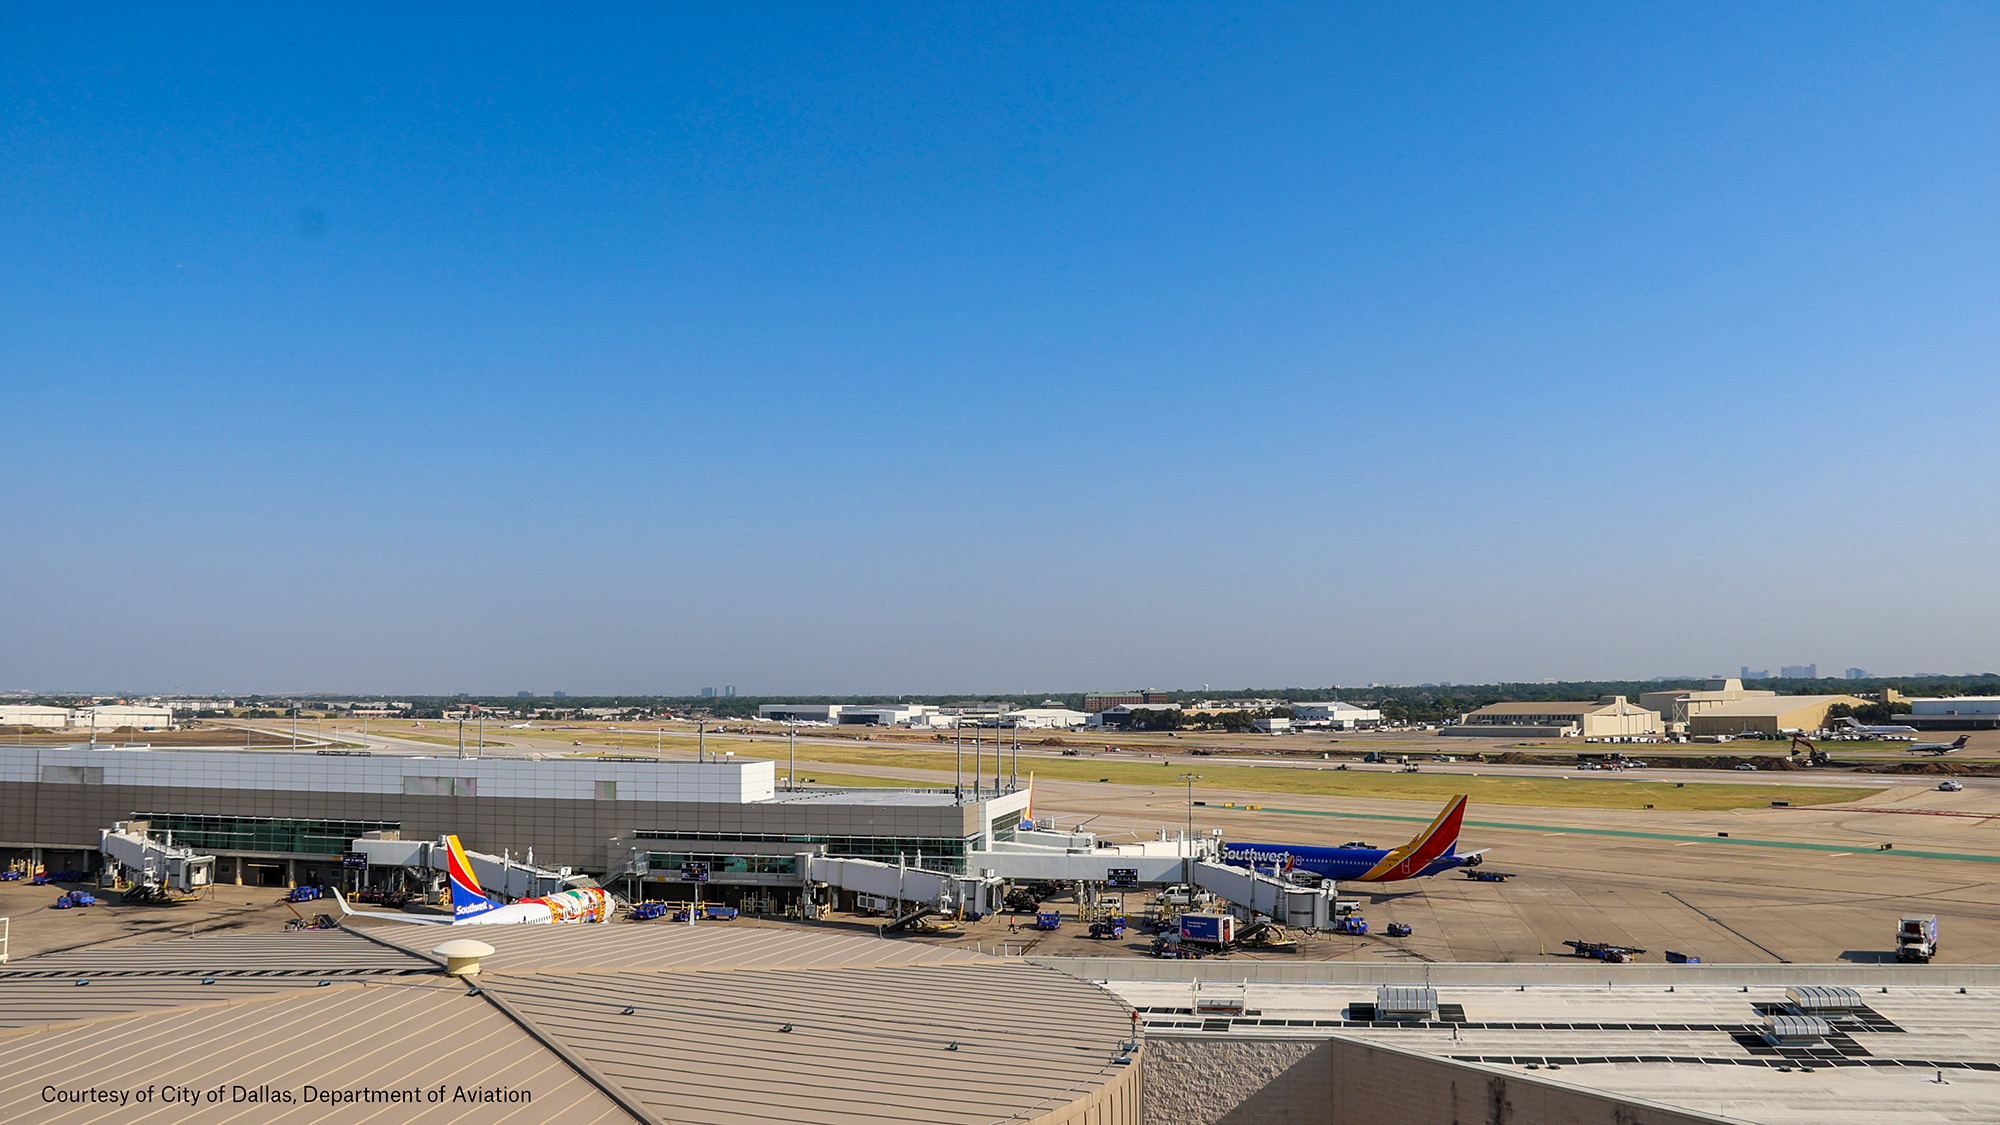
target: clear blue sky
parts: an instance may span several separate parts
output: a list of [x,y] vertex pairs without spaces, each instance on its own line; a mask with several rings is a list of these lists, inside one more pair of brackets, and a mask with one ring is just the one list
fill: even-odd
[[1479,5],[1332,8],[697,9],[426,11],[15,7],[0,31],[0,481],[7,497],[0,686],[44,689],[677,692],[735,683],[744,693],[1016,690],[1695,674],[1804,661],[1894,671],[1996,668],[2000,361],[2000,9],[1989,5]]

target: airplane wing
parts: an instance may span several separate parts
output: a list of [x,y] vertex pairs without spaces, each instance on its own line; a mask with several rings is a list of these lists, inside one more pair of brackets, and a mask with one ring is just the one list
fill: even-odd
[[352,909],[341,893],[335,888],[332,893],[343,916],[368,918],[406,923],[432,925],[450,925],[452,920],[444,918],[432,918],[399,913],[360,911]]

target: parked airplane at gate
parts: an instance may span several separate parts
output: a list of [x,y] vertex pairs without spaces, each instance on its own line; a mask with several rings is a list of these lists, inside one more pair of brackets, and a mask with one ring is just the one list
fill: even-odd
[[599,887],[575,888],[536,898],[528,898],[504,905],[486,896],[456,835],[447,837],[448,850],[447,873],[453,909],[453,918],[445,919],[398,913],[354,911],[336,889],[334,896],[344,915],[419,924],[456,925],[591,923],[612,922],[616,906],[609,892]]
[[1955,740],[1948,743],[1924,743],[1914,744],[1905,748],[1908,753],[1927,753],[1935,755],[1941,755],[1953,752],[1964,748],[1969,740],[1969,735],[1961,735]]
[[1272,869],[1279,872],[1306,871],[1339,882],[1397,881],[1432,875],[1463,866],[1478,866],[1486,849],[1460,854],[1455,849],[1469,796],[1455,796],[1433,822],[1408,843],[1391,850],[1352,846],[1336,847],[1250,843],[1224,843],[1222,855],[1226,864],[1254,869]]
[[1918,733],[1917,728],[1905,725],[1869,725],[1860,723],[1851,716],[1843,716],[1836,720],[1847,733],[1874,737],[1898,735],[1913,735]]

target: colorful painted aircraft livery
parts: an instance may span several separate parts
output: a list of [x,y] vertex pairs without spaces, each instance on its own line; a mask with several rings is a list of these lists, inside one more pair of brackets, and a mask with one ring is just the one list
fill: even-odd
[[1469,796],[1461,795],[1454,798],[1426,828],[1404,846],[1389,850],[1360,847],[1336,847],[1250,843],[1224,843],[1223,862],[1240,867],[1278,872],[1305,871],[1339,882],[1387,882],[1422,877],[1480,863],[1485,850],[1460,854],[1455,848]]
[[460,925],[587,923],[612,922],[616,906],[609,892],[599,887],[577,888],[503,905],[485,895],[457,836],[447,836],[448,853],[447,874],[454,914],[450,920],[398,913],[354,911],[337,890],[333,893],[344,915],[410,923]]

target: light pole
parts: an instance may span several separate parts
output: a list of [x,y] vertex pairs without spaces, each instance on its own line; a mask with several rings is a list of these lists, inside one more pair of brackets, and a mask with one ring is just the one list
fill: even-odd
[[705,759],[705,720],[698,721],[698,764],[702,763]]
[[1201,775],[1188,773],[1179,776],[1187,783],[1187,827],[1184,845],[1186,857],[1184,882],[1192,886],[1193,839],[1192,822],[1192,781],[1201,779]]
[[798,785],[796,769],[796,758],[795,737],[796,729],[795,722],[788,721],[787,726],[788,748],[788,771],[787,784],[789,790],[796,790]]
[[953,721],[955,756],[955,780],[954,789],[955,801],[962,801],[963,797],[962,772],[962,734],[960,730],[960,718],[955,715]]

